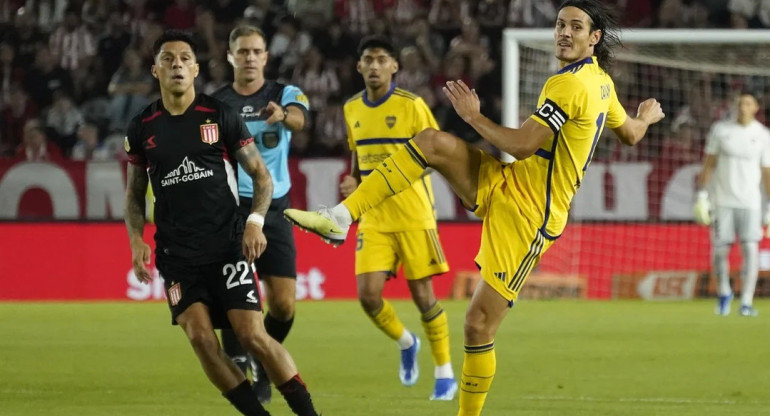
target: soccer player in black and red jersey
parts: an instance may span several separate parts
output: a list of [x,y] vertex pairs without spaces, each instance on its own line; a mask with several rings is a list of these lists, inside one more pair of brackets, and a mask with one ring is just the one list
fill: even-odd
[[[222,102],[202,94],[196,94],[193,84],[199,70],[194,42],[188,33],[168,30],[155,42],[152,74],[160,83],[161,99],[151,104],[132,120],[128,128],[125,145],[128,156],[125,220],[130,241],[134,271],[142,283],[151,279],[146,266],[150,259],[150,247],[143,241],[145,194],[150,180],[155,195],[156,249],[156,265],[164,281],[173,324],[177,324],[184,330],[208,378],[239,411],[247,415],[269,415],[254,395],[244,375],[222,351],[213,328],[231,326],[242,344],[263,363],[269,377],[284,396],[294,413],[301,416],[317,416],[309,394],[289,353],[266,333],[263,323],[258,285],[250,265],[264,250],[267,243],[261,227],[272,198],[272,180],[249,132],[237,112]],[[238,214],[237,163],[252,177],[254,193],[251,211],[245,225]]]

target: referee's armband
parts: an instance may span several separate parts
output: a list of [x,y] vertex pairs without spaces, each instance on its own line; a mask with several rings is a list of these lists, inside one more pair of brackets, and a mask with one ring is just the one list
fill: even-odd
[[563,125],[569,118],[566,112],[561,109],[558,105],[549,99],[546,99],[544,103],[538,108],[533,115],[544,121],[553,132],[555,134],[559,132]]

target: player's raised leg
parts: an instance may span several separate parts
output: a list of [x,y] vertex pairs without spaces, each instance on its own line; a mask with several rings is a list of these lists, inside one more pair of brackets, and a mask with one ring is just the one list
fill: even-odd
[[457,391],[458,387],[452,368],[449,345],[449,329],[447,315],[442,306],[435,296],[431,276],[414,280],[407,280],[413,300],[420,311],[422,324],[431,348],[431,352],[434,363],[434,388],[430,400],[452,400]]
[[302,380],[288,351],[279,343],[267,334],[263,323],[262,314],[254,310],[236,309],[231,309],[226,313],[241,344],[256,358],[262,363],[269,377],[277,387],[294,413],[300,416],[317,416],[309,393],[306,386]]
[[177,316],[176,320],[186,334],[195,353],[199,360],[204,371],[209,379],[236,408],[245,415],[269,415],[253,394],[249,384],[240,370],[224,353],[221,348],[213,328],[208,307],[199,302],[191,305],[183,312]]
[[494,337],[509,308],[510,303],[488,284],[482,280],[477,286],[466,313],[464,332],[465,352],[460,387],[460,406],[458,416],[479,416],[495,374],[496,366],[496,360],[494,348]]
[[403,385],[410,386],[415,384],[419,376],[419,370],[417,360],[417,353],[420,347],[420,342],[416,335],[407,329],[396,314],[392,304],[382,297],[383,287],[389,275],[385,272],[370,272],[357,274],[357,286],[359,301],[365,312],[377,327],[387,336],[396,342],[401,352],[401,357],[399,369],[399,377]]
[[473,207],[475,203],[478,184],[478,174],[482,151],[472,147],[460,139],[448,133],[428,128],[419,133],[400,150],[390,156],[362,181],[356,190],[340,204],[330,209],[323,209],[317,212],[310,212],[293,209],[288,209],[283,212],[287,218],[299,227],[317,234],[329,242],[340,244],[345,241],[350,224],[371,208],[377,205],[387,198],[407,189],[424,174],[425,169],[430,167],[442,174],[466,206]]

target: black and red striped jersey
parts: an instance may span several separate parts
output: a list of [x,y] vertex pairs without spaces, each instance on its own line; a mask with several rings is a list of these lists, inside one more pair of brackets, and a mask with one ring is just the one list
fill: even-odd
[[203,264],[217,261],[241,246],[243,225],[237,213],[238,200],[236,151],[254,141],[238,113],[226,104],[207,95],[199,94],[182,115],[170,115],[159,98],[131,120],[124,143],[131,164],[146,167],[155,198],[154,218],[157,226],[155,237],[156,245],[156,256],[166,261],[183,261],[188,264]]

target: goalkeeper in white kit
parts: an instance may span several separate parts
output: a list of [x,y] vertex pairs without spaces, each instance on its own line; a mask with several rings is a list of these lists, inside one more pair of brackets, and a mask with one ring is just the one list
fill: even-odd
[[[718,300],[715,313],[724,316],[729,315],[733,294],[729,279],[728,254],[737,234],[743,257],[740,316],[757,316],[758,312],[753,308],[753,297],[758,275],[758,246],[762,236],[762,225],[770,226],[770,206],[766,207],[763,217],[760,183],[764,183],[765,194],[770,196],[770,131],[755,118],[759,105],[756,97],[747,91],[739,95],[736,118],[717,122],[712,126],[707,138],[704,163],[697,182],[698,191],[694,212],[696,223],[713,226],[711,232],[713,265],[718,279],[717,286]],[[715,180],[710,184],[712,175]]]

